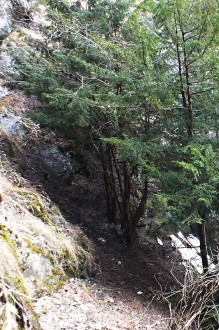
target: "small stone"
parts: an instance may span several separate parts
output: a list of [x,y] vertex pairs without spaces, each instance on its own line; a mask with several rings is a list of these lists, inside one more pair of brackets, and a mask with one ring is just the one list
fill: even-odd
[[102,243],[103,244],[107,243],[105,242],[107,241],[103,238],[101,237],[97,239],[99,240],[98,241]]
[[103,329],[102,324],[99,322],[95,324],[94,327],[95,330],[99,330]]
[[114,303],[114,299],[113,298],[108,296],[109,297],[106,297],[105,301],[108,303]]

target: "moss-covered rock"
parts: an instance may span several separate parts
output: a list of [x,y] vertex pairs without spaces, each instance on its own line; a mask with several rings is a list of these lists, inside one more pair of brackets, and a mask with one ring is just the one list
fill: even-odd
[[[15,299],[19,299],[20,303],[28,314],[34,329],[40,329],[32,304],[32,298],[37,298],[43,295],[49,295],[60,289],[70,277],[78,276],[82,270],[91,268],[93,263],[91,255],[89,251],[89,241],[80,231],[66,222],[57,207],[53,210],[48,206],[52,204],[48,200],[44,200],[43,196],[39,196],[36,191],[26,190],[13,186],[4,178],[0,174],[0,178],[3,183],[4,199],[4,205],[1,205],[0,212],[4,212],[4,216],[0,216],[0,287],[1,281],[14,291]],[[14,302],[12,297],[10,303]],[[83,240],[83,244],[79,243]]]

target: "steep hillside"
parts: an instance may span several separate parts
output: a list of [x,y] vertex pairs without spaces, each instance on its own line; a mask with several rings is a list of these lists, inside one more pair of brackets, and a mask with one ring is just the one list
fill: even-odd
[[69,277],[79,276],[83,272],[89,273],[92,268],[92,256],[90,252],[91,245],[85,235],[80,229],[67,223],[59,209],[44,191],[35,186],[19,173],[18,169],[21,165],[24,171],[28,169],[22,158],[22,145],[1,129],[0,143],[1,147],[1,167],[0,171],[1,185],[0,224],[1,254],[1,288],[2,292],[1,299],[2,308],[1,315],[1,323],[2,329],[15,329],[15,320],[23,329],[40,329],[33,307],[33,303],[36,298],[55,292],[62,287]]
[[[156,329],[165,329],[165,314],[160,316],[161,310],[149,307],[155,291],[167,285],[169,289],[176,284],[169,272],[170,263],[166,264],[170,257],[171,247],[166,251],[154,241],[137,245],[131,251],[124,246],[122,239],[117,238],[116,232],[107,222],[100,183],[99,166],[89,152],[75,158],[72,164],[75,168],[71,184],[62,177],[57,159],[52,158],[53,167],[48,166],[48,154],[45,163],[39,150],[51,150],[54,157],[54,146],[58,146],[62,157],[71,142],[63,139],[31,122],[27,115],[37,100],[28,98],[17,92],[8,91],[8,95],[0,98],[1,150],[1,182],[2,186],[1,219],[1,255],[3,267],[1,271],[1,277],[6,288],[12,295],[12,301],[18,298],[23,307],[22,312],[30,322],[22,327],[40,329],[36,324],[38,317],[32,317],[37,313],[40,317],[40,323],[43,329],[101,329],[148,329],[156,325]],[[75,276],[86,280],[69,280]],[[67,168],[61,157],[62,167]]]
[[0,58],[0,174],[1,186],[0,219],[0,260],[2,265],[0,273],[0,284],[2,291],[0,299],[2,309],[0,321],[2,329],[42,329],[46,330],[101,329],[144,329],[163,330],[168,328],[167,308],[159,298],[166,291],[175,291],[183,277],[183,271],[178,255],[167,238],[163,246],[158,244],[156,238],[147,235],[147,231],[142,230],[138,242],[130,249],[124,243],[124,239],[107,220],[104,192],[102,185],[100,162],[89,146],[81,147],[77,140],[62,137],[58,132],[35,123],[31,118],[36,117],[42,104],[36,96],[28,97],[15,89],[17,80],[22,79],[15,70],[9,50],[13,48],[14,53],[22,47],[34,47],[44,41],[39,28],[40,24],[44,23],[43,8],[35,15],[31,24],[21,19],[20,23],[14,22],[14,30],[5,33]]

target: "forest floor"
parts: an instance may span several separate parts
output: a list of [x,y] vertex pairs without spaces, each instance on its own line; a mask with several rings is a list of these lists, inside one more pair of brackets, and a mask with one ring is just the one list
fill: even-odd
[[[176,290],[178,284],[176,278],[182,270],[179,264],[178,256],[168,241],[162,246],[157,243],[156,238],[152,238],[147,235],[140,235],[137,243],[131,248],[126,247],[122,238],[117,236],[115,231],[108,222],[106,216],[104,197],[101,181],[101,169],[98,163],[88,150],[81,154],[76,161],[78,172],[76,171],[72,183],[68,185],[64,182],[46,176],[41,166],[33,145],[33,138],[35,142],[35,149],[37,144],[42,147],[46,140],[61,147],[69,142],[48,131],[38,129],[36,136],[29,136],[26,145],[19,152],[19,161],[14,162],[20,175],[25,178],[29,185],[33,186],[42,194],[49,197],[59,208],[64,217],[74,225],[80,226],[92,243],[94,256],[97,267],[93,274],[83,273],[80,279],[72,279],[58,292],[50,296],[41,297],[35,304],[36,310],[39,315],[41,325],[43,330],[104,329],[140,329],[163,330],[168,329],[168,307],[160,298],[164,292]],[[30,107],[30,103],[26,102],[24,97],[14,95],[7,98],[11,108],[15,108],[15,114],[25,115],[25,109]]]
[[146,329],[161,330],[168,329],[168,315],[167,306],[155,299],[160,295],[162,290],[170,290],[176,288],[176,283],[169,270],[175,270],[167,251],[155,242],[139,242],[131,249],[125,246],[122,238],[118,238],[115,231],[107,222],[104,209],[103,195],[101,191],[98,172],[88,179],[81,176],[77,183],[73,182],[72,186],[67,186],[62,183],[47,182],[46,190],[50,197],[59,207],[61,211],[70,222],[81,227],[92,242],[94,250],[94,255],[97,267],[95,274],[84,274],[85,279],[73,279],[57,293],[50,297],[41,297],[36,304],[37,311],[41,315],[40,321],[44,330],[103,329]]
[[95,174],[93,178],[79,180],[79,182],[70,186],[65,186],[51,182],[46,185],[47,192],[59,207],[66,218],[74,224],[81,227],[92,242],[94,249],[94,255],[97,266],[96,272],[90,276],[84,274],[85,279],[74,279],[51,297],[43,297],[37,301],[36,306],[41,317],[40,319],[43,329],[47,330],[94,329],[147,329],[160,330],[168,329],[168,315],[167,306],[156,300],[162,290],[171,290],[176,287],[176,283],[169,270],[174,268],[167,251],[155,242],[137,242],[132,249],[125,247],[122,238],[118,238],[114,229],[109,226],[105,216],[103,198],[99,184],[99,175]]

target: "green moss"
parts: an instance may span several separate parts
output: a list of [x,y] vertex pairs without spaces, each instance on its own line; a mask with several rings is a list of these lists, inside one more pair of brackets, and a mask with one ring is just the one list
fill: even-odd
[[41,255],[47,258],[51,263],[53,265],[55,264],[55,260],[54,256],[48,253],[48,251],[46,251],[39,247],[33,244],[30,239],[26,238],[23,238],[23,240],[26,244],[27,243],[29,249],[34,253],[40,254]]
[[18,291],[21,292],[27,296],[29,296],[29,293],[26,288],[25,285],[23,278],[22,278],[18,276],[16,279],[16,283],[15,284]]
[[[18,258],[16,245],[14,243],[11,239],[10,236],[11,233],[10,232],[5,225],[1,224],[0,225],[0,239],[2,239],[7,245],[10,249],[15,259],[18,266],[20,266],[19,258]],[[17,290],[28,296],[29,294],[26,288],[22,277],[18,275],[16,276],[8,274],[6,278],[4,280],[11,286],[16,288],[16,290]]]
[[60,211],[58,206],[56,204],[52,204],[51,209],[52,212],[57,215],[60,215]]
[[61,259],[62,265],[62,266],[65,272],[69,277],[76,276],[78,275],[78,262],[79,264],[78,256],[71,251],[66,247],[63,250],[62,261]]
[[59,219],[61,221],[59,222],[65,226],[68,226],[69,224],[67,220],[64,218],[62,217]]
[[33,214],[33,215],[38,217],[46,223],[49,223],[49,218],[48,214],[45,210],[44,206],[43,205],[39,200],[35,199],[34,201],[30,203],[30,208]]
[[39,199],[38,195],[32,192],[27,191],[23,191],[18,193],[21,195],[23,195],[27,196],[30,201],[29,204],[29,209],[32,213],[35,216],[39,218],[44,222],[48,224],[52,224],[50,222],[49,215],[46,210],[45,206],[43,204]]
[[36,292],[36,296],[39,297],[46,294],[46,295],[50,295],[55,292],[61,289],[62,287],[68,279],[68,277],[64,271],[60,268],[53,268],[52,270],[52,274],[45,279],[41,285],[42,289],[41,289]]
[[6,243],[10,248],[17,262],[18,262],[17,250],[16,246],[13,241],[12,241],[10,236],[11,234],[7,227],[5,225],[1,224],[0,225],[0,239],[1,239],[6,242]]
[[23,241],[27,243],[29,249],[34,253],[41,254],[39,255],[45,256],[46,256],[46,255],[45,251],[41,248],[35,245],[27,238],[23,238]]

